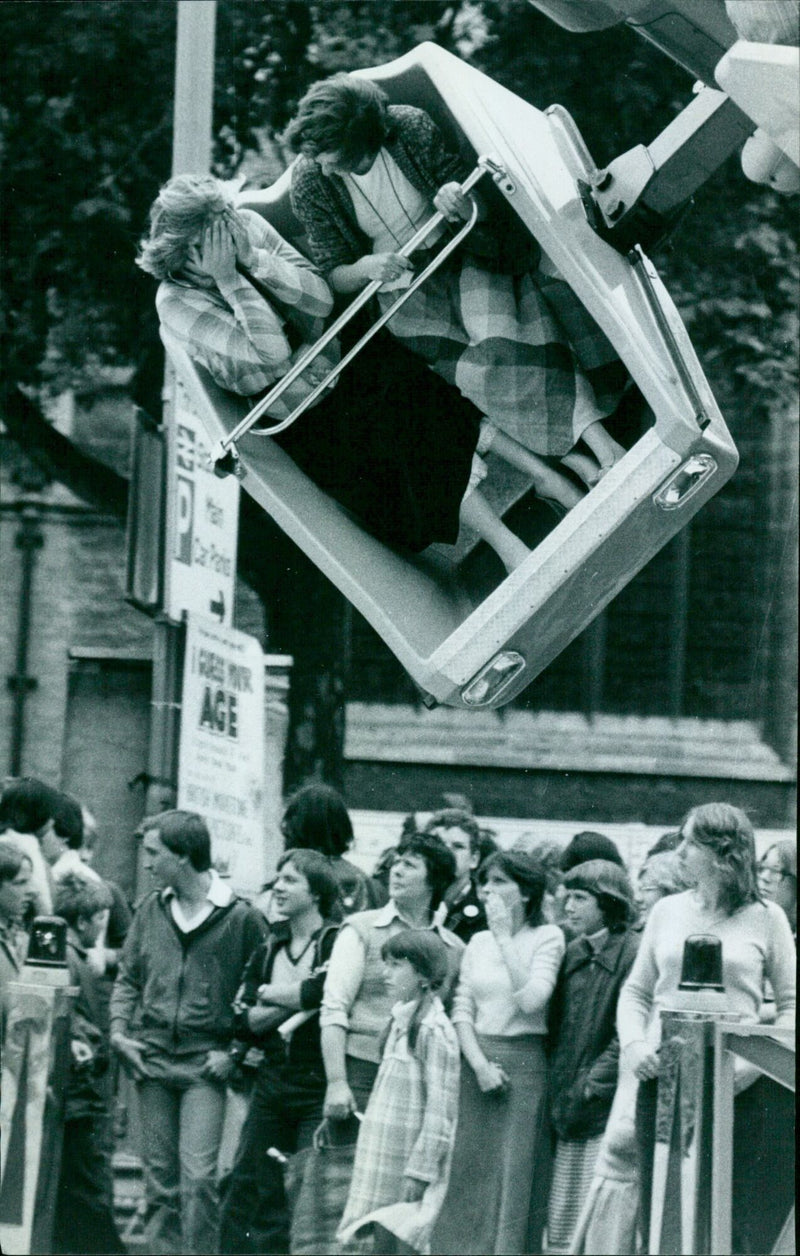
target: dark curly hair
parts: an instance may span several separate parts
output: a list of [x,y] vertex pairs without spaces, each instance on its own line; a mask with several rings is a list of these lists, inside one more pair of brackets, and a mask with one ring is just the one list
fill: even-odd
[[373,83],[346,73],[338,73],[313,85],[299,102],[297,114],[283,134],[283,141],[295,151],[313,157],[323,153],[337,153],[346,165],[355,164],[368,155],[377,154],[387,136],[387,98],[385,93]]
[[435,910],[441,902],[447,889],[455,879],[456,871],[455,857],[439,836],[434,834],[424,833],[417,833],[401,841],[397,851],[398,856],[410,854],[420,857],[426,865],[428,883],[431,889],[431,909]]
[[498,851],[487,859],[478,871],[478,883],[484,885],[492,868],[497,868],[518,885],[525,903],[525,923],[535,928],[545,922],[542,912],[542,903],[547,884],[547,874],[541,862],[525,852],[511,850]]

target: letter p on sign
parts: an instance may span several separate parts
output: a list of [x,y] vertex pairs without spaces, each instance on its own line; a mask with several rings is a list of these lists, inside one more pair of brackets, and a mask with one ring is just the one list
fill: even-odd
[[177,480],[178,489],[177,494],[175,553],[176,560],[191,566],[192,556],[193,521],[194,509],[194,484],[191,479],[178,475]]

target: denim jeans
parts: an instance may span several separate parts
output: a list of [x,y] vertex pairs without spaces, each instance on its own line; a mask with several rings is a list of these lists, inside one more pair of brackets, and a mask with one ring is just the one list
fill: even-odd
[[145,1055],[149,1076],[138,1084],[147,1210],[145,1250],[157,1256],[170,1256],[175,1253],[198,1254],[215,1251],[218,1225],[217,1161],[225,1114],[225,1086],[202,1076],[207,1052],[179,1057],[151,1050]]
[[294,1076],[290,1067],[266,1062],[260,1067],[222,1206],[219,1249],[220,1253],[285,1253],[289,1251],[290,1217],[283,1179],[283,1168],[266,1153],[272,1146],[290,1155],[311,1145],[314,1130],[321,1121],[325,1082],[321,1075]]

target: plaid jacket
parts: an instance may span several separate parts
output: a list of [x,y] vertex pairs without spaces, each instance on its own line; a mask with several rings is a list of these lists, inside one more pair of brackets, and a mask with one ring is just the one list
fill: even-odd
[[[239,210],[255,250],[256,261],[250,273],[237,273],[235,281],[222,292],[168,279],[160,285],[155,299],[160,322],[185,348],[189,355],[204,366],[220,386],[242,396],[253,396],[262,392],[288,371],[294,353],[304,343],[313,343],[323,331],[323,319],[330,313],[333,302],[329,288],[312,263],[295,250],[269,223],[251,210]],[[308,385],[300,378],[269,413],[281,419],[308,389]],[[329,366],[339,356],[333,344],[325,355]]]
[[[311,158],[300,156],[293,167],[291,198],[294,211],[305,227],[312,256],[324,275],[339,265],[352,263],[372,251],[371,243],[358,226],[350,195],[343,180],[337,175],[325,176]],[[443,183],[453,180],[463,181],[471,167],[446,148],[442,133],[426,112],[411,106],[390,105],[388,109],[389,129],[385,146],[404,174],[418,191],[432,199]]]

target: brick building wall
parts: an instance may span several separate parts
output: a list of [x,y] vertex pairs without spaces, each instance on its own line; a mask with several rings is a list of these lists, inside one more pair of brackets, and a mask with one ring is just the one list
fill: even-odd
[[[0,609],[0,775],[31,774],[57,785],[81,781],[83,802],[96,811],[101,838],[123,824],[129,833],[143,812],[144,787],[127,796],[129,775],[109,791],[107,775],[114,771],[116,754],[121,778],[134,762],[146,766],[146,726],[149,719],[149,668],[152,651],[152,620],[125,601],[126,529],[118,519],[91,508],[60,484],[44,484],[25,454],[7,438],[0,438],[0,565],[3,592]],[[133,408],[123,380],[116,380],[92,399],[62,398],[51,416],[58,430],[122,474],[127,476]],[[13,679],[18,669],[24,553],[19,543],[26,531],[33,536],[25,671],[30,685],[17,700]],[[238,581],[235,626],[265,641],[263,608],[250,589]],[[93,658],[105,671],[89,708],[82,695],[86,685],[76,674],[91,667]],[[111,855],[107,872],[128,884],[132,877],[129,854]],[[96,711],[88,727],[75,727],[69,710]],[[18,762],[13,761],[14,742],[19,736],[19,706],[22,710],[22,738]],[[122,660],[122,666],[109,670],[108,659]]]

